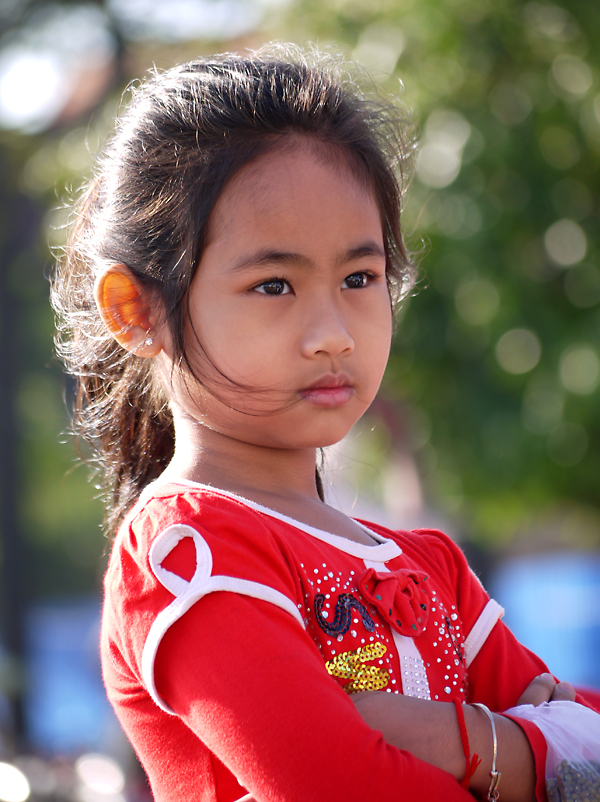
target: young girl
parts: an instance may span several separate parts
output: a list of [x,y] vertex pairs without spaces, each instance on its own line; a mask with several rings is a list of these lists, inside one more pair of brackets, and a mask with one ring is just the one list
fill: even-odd
[[544,799],[545,738],[535,725],[469,705],[477,701],[501,712],[521,701],[573,698],[499,621],[503,610],[485,592],[453,542],[437,531],[394,532],[348,518],[325,503],[316,459],[320,449],[341,440],[374,400],[387,362],[396,303],[411,288],[414,274],[399,227],[401,187],[411,146],[395,108],[366,98],[326,63],[258,54],[195,61],[155,76],[136,89],[79,207],[69,245],[53,285],[53,301],[64,326],[60,350],[78,381],[78,423],[95,448],[108,485],[108,526],[118,531],[106,577],[101,650],[108,695],[150,778],[156,800],[372,800],[469,800],[469,791],[493,798],[500,771],[502,801]]

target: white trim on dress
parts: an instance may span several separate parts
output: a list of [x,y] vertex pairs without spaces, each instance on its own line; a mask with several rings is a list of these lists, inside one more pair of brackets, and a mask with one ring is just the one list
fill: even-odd
[[212,486],[178,478],[170,480],[157,480],[146,487],[132,511],[136,511],[140,505],[144,504],[162,487],[176,485],[202,490],[234,500],[258,512],[279,520],[316,538],[352,556],[362,559],[375,559],[382,562],[386,562],[393,559],[402,554],[402,549],[397,543],[371,530],[362,523],[355,521],[378,544],[372,546],[349,540],[343,537],[311,526],[265,506],[229,491],[223,490]]
[[503,617],[505,610],[495,600],[490,599],[472,628],[464,643],[464,653],[466,666],[468,667],[479,652],[498,620]]
[[[159,646],[168,629],[178,620],[200,599],[212,592],[223,591],[233,592],[272,603],[289,613],[304,627],[304,622],[296,604],[282,593],[266,585],[244,579],[226,576],[211,576],[213,561],[209,545],[195,529],[188,525],[176,524],[165,529],[155,540],[150,550],[149,557],[150,566],[160,583],[175,596],[175,600],[159,613],[151,626],[143,649],[141,665],[143,682],[155,703],[164,711],[173,715],[173,711],[159,695],[155,684],[154,665]],[[193,578],[188,581],[163,567],[162,562],[181,540],[188,537],[192,538],[196,549],[196,569]]]

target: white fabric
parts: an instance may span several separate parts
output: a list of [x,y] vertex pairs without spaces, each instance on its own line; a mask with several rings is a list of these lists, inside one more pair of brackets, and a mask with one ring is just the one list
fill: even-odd
[[167,486],[173,484],[203,490],[238,501],[251,509],[279,520],[302,531],[319,540],[325,542],[346,553],[361,559],[372,559],[376,558],[379,562],[388,561],[400,555],[403,551],[398,544],[371,530],[367,527],[357,522],[360,527],[376,541],[376,545],[370,545],[359,543],[323,530],[316,528],[231,492],[220,489],[212,486],[182,479],[156,481],[147,486],[135,507],[143,505],[153,494],[159,491],[161,486]]
[[490,599],[474,625],[471,631],[465,641],[464,648],[465,660],[467,668],[479,652],[498,620],[503,617],[505,610],[495,600]]
[[543,703],[536,707],[532,705],[521,705],[505,711],[506,714],[534,723],[542,733],[547,743],[546,780],[555,778],[563,761],[567,761],[570,765],[569,771],[586,772],[588,782],[595,787],[591,797],[580,795],[571,798],[596,799],[600,782],[600,715],[592,710],[572,701],[552,701]]

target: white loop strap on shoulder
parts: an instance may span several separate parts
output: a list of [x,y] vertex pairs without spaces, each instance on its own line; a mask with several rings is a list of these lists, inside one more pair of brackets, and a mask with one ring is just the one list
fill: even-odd
[[[208,545],[196,530],[189,526],[180,524],[172,526],[165,530],[161,534],[154,542],[149,553],[149,561],[153,572],[162,585],[176,597],[181,596],[192,586],[201,586],[208,581],[212,572],[212,554]],[[188,537],[192,538],[195,547],[196,557],[196,568],[192,579],[188,581],[163,567],[162,563],[180,541]]]
[[495,600],[490,599],[483,610],[466,639],[464,644],[465,662],[468,667],[479,652],[498,620],[503,617],[505,610]]
[[[144,684],[156,704],[167,713],[174,713],[157,692],[154,676],[154,664],[159,645],[167,630],[199,600],[210,593],[218,591],[232,592],[269,602],[289,613],[304,627],[304,621],[294,601],[270,586],[236,577],[212,575],[213,561],[211,550],[207,542],[192,526],[177,524],[166,529],[156,539],[149,552],[150,567],[160,583],[176,598],[157,615],[149,631],[143,650],[141,667]],[[162,563],[183,538],[192,538],[195,547],[196,563],[194,575],[189,581],[164,568]]]

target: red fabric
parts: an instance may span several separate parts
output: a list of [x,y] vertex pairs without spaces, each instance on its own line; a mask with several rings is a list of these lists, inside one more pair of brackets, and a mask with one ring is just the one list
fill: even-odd
[[[376,675],[387,692],[399,691],[400,667],[388,620],[357,585],[365,570],[365,561],[298,528],[216,492],[173,486],[159,490],[123,527],[117,539],[106,576],[101,649],[105,682],[111,701],[148,774],[156,800],[230,802],[250,791],[256,800],[335,802],[350,799],[391,800],[473,800],[453,777],[388,744],[363,722],[343,689],[361,689],[361,682]],[[489,599],[459,549],[446,535],[429,531],[392,533],[369,523],[371,529],[395,541],[403,552],[384,564],[397,577],[394,594],[411,573],[427,572],[428,580],[418,586],[425,596],[429,619],[415,642],[426,664],[432,699],[481,701],[497,712],[511,707],[533,678],[547,669],[540,660],[519,645],[502,623],[497,624],[467,672],[463,652],[464,641]],[[169,628],[159,646],[154,672],[159,695],[178,715],[170,715],[155,705],[142,681],[141,659],[148,632],[159,614],[175,597],[155,579],[147,557],[153,540],[174,523],[192,526],[210,547],[213,577],[236,577],[273,588],[292,600],[304,619],[305,629],[289,613],[272,603],[233,592],[214,592],[203,597]],[[193,573],[191,539],[185,537],[163,562],[165,568],[189,580]],[[543,788],[545,743],[536,728],[524,726],[535,754],[540,802],[546,799]]]
[[421,635],[427,623],[430,605],[428,596],[421,587],[428,577],[422,572],[404,570],[382,573],[369,567],[358,583],[365,600],[374,605],[387,623],[401,634],[413,637]]
[[579,697],[581,697],[580,701],[586,704],[600,714],[600,690],[597,689],[580,687],[576,689]]

